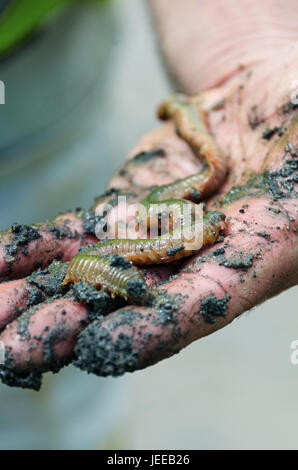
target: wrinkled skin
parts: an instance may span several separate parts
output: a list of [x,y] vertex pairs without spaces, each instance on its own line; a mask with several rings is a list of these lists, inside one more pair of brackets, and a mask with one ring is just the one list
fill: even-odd
[[[61,215],[56,222],[67,226],[74,238],[55,239],[51,232],[41,232],[43,237],[33,241],[27,247],[29,255],[18,253],[18,261],[14,263],[12,271],[8,271],[4,248],[11,237],[9,233],[2,235],[0,251],[0,279],[7,282],[0,283],[0,325],[2,329],[9,323],[9,327],[2,332],[0,339],[10,351],[14,365],[18,371],[40,368],[46,370],[51,369],[51,360],[45,365],[43,338],[58,327],[60,332],[53,345],[56,366],[79,357],[78,366],[101,375],[116,375],[151,365],[164,358],[176,353],[188,344],[225,326],[242,313],[297,283],[298,237],[297,217],[298,201],[294,190],[289,197],[275,200],[271,193],[264,192],[256,197],[244,192],[241,198],[227,203],[221,208],[220,202],[233,186],[246,184],[252,172],[262,174],[265,169],[278,170],[284,165],[285,145],[289,142],[293,148],[298,145],[298,109],[284,110],[290,101],[292,79],[298,78],[298,44],[293,41],[292,45],[287,44],[268,52],[268,56],[254,61],[249,57],[245,70],[224,70],[216,69],[216,83],[209,82],[205,75],[196,84],[191,63],[184,63],[184,72],[176,65],[176,73],[187,92],[193,92],[198,85],[206,91],[202,93],[204,108],[209,111],[209,126],[219,145],[228,158],[230,172],[224,185],[207,203],[207,210],[218,208],[226,214],[228,222],[224,240],[176,266],[151,267],[146,274],[148,285],[153,286],[165,280],[157,289],[170,296],[169,316],[164,316],[164,308],[156,308],[129,306],[121,308],[93,323],[93,330],[86,326],[89,321],[87,307],[71,298],[60,298],[37,306],[28,318],[27,335],[25,339],[19,332],[16,307],[26,307],[28,283],[25,276],[34,271],[34,261],[43,261],[43,267],[58,254],[65,262],[75,255],[79,247],[96,240],[92,235],[84,233],[80,217],[76,214]],[[144,137],[132,151],[130,158],[140,152],[158,148],[163,148],[166,154],[144,162],[130,163],[124,175],[116,174],[108,186],[136,192],[135,200],[142,199],[149,186],[164,184],[198,171],[199,164],[187,145],[176,135],[172,123],[166,123]],[[214,322],[208,322],[202,313],[201,303],[212,294],[219,299],[226,298],[226,316],[211,315]],[[221,258],[211,254],[223,247],[226,260],[236,256],[238,260],[250,260],[246,268],[226,266],[220,262]],[[287,129],[282,136],[275,135],[268,140],[261,137],[265,129],[283,126]],[[96,364],[85,364],[79,358],[81,351],[89,351]],[[124,351],[129,355],[120,363],[116,355]],[[96,209],[100,214],[103,205],[101,201]],[[73,352],[79,334],[79,347]],[[115,217],[116,207],[108,216]],[[178,274],[174,278],[167,280],[171,274]],[[120,345],[125,337],[125,349]],[[171,60],[171,51],[166,51]],[[97,356],[96,347],[101,348]]]

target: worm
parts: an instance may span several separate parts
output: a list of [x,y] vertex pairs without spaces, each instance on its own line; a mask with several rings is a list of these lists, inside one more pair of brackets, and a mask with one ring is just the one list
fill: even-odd
[[145,280],[140,272],[131,262],[124,259],[118,255],[106,256],[100,256],[91,254],[84,252],[75,256],[69,265],[63,284],[64,286],[70,282],[74,283],[79,281],[86,282],[97,287],[107,289],[111,293],[112,297],[119,296],[134,303],[140,303],[143,305],[148,305],[152,303],[153,295],[147,286]]
[[[197,221],[194,216],[198,202],[202,201],[218,188],[225,178],[227,170],[226,162],[208,129],[206,123],[206,114],[199,108],[198,97],[189,97],[179,94],[171,97],[162,103],[158,109],[158,117],[163,120],[170,119],[174,121],[177,132],[190,146],[202,162],[202,168],[200,172],[166,185],[158,186],[141,202],[146,208],[147,224],[153,221],[152,216],[160,216],[165,208],[169,208],[170,224],[168,233],[153,238],[137,239],[114,239],[99,242],[79,253],[70,261],[64,281],[64,285],[81,281],[109,290],[113,296],[117,295],[135,303],[148,304],[152,303],[152,294],[148,288],[141,274],[135,266],[174,262],[198,252],[203,247],[216,241],[220,233],[225,227],[225,215],[218,211],[210,211],[205,214],[202,221]],[[185,204],[191,205],[191,218],[187,222],[183,219]],[[184,228],[189,229],[186,236]],[[122,264],[119,259],[123,260]]]

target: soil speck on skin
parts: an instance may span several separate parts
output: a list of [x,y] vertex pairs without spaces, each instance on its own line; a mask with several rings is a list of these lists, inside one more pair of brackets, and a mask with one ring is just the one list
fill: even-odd
[[25,389],[29,389],[39,391],[42,381],[42,376],[41,372],[36,370],[24,371],[18,371],[15,367],[13,357],[11,352],[11,348],[6,348],[5,353],[5,363],[2,365],[0,365],[0,378],[3,383],[9,386],[14,387],[19,387]]
[[267,207],[267,211],[268,210],[276,214],[279,214],[281,211],[279,208]]
[[224,257],[223,258],[219,260],[219,264],[229,268],[238,269],[245,269],[245,270],[249,268],[253,265],[254,256],[253,255],[248,253],[249,254],[235,254],[233,255],[229,258],[228,259]]
[[96,234],[96,227],[99,222],[100,222],[101,218],[101,217],[96,215],[95,212],[91,211],[85,211],[83,217],[83,229],[85,232],[86,233],[94,235]]
[[252,176],[245,185],[233,187],[224,197],[222,201],[222,205],[228,204],[247,196],[257,197],[262,196],[267,193],[272,197],[273,201],[276,201],[287,198],[298,197],[298,194],[295,188],[295,180],[298,173],[298,160],[294,157],[288,156],[289,152],[292,156],[294,152],[298,154],[298,150],[286,146],[285,151],[287,152],[281,169],[276,171],[271,172],[267,170],[262,174]]
[[179,307],[182,301],[182,296],[178,294],[167,294],[165,290],[159,290],[156,294],[153,304],[155,314],[152,319],[153,323],[158,324],[165,325],[171,322],[173,323],[177,323],[176,315],[179,309]]
[[43,364],[42,369],[48,371],[55,373],[59,372],[64,366],[70,362],[70,358],[65,358],[57,357],[55,349],[55,345],[67,339],[68,335],[68,331],[64,324],[64,320],[61,320],[58,325],[54,329],[49,331],[47,335],[42,339],[43,357]]
[[31,307],[31,308],[24,312],[21,316],[17,318],[17,330],[19,335],[21,339],[25,341],[29,341],[31,339],[31,335],[28,329],[30,322],[31,317],[36,311],[36,307]]
[[139,357],[138,351],[133,347],[131,339],[123,333],[119,334],[116,341],[107,329],[102,327],[100,320],[96,320],[83,331],[79,336],[75,349],[75,353],[77,358],[73,364],[81,369],[99,376],[120,376],[126,372],[133,371],[137,368]]
[[152,305],[152,303],[154,299],[154,297],[152,293],[148,288],[147,284],[143,281],[139,279],[134,279],[136,280],[129,280],[126,285],[126,290],[131,299],[134,299],[137,303],[141,303],[141,305],[148,305],[146,306]]
[[269,234],[265,232],[257,232],[257,236],[258,235],[262,237],[268,239],[266,240],[270,240],[271,237],[270,234]]
[[277,127],[275,127],[271,129],[270,128],[266,128],[262,135],[262,138],[266,140],[270,140],[276,132],[279,136],[282,135],[282,129]]
[[21,252],[26,256],[28,255],[27,245],[32,241],[43,237],[40,234],[37,229],[32,226],[25,225],[14,223],[11,227],[12,239],[10,243],[5,246],[6,255],[5,259],[7,263],[12,264],[15,260],[14,256],[17,254],[19,246],[21,248]]
[[248,123],[252,130],[255,130],[263,121],[264,123],[264,119],[260,114],[258,107],[255,105],[251,107],[250,112],[248,118]]
[[130,269],[132,265],[132,263],[122,256],[115,254],[116,255],[111,255],[110,259],[110,263],[111,267],[116,267],[123,270]]
[[287,114],[297,109],[298,109],[298,104],[296,104],[291,101],[285,105],[282,110],[284,114]]
[[39,289],[36,287],[32,287],[32,288],[28,290],[28,294],[27,307],[30,307],[38,304],[43,302],[46,298],[45,294]]
[[60,225],[48,224],[45,229],[48,232],[52,233],[55,239],[60,240],[64,239],[65,238],[74,238],[74,236],[69,228],[65,225]]
[[79,282],[74,284],[72,288],[72,292],[75,300],[84,304],[88,310],[89,316],[91,320],[98,318],[104,315],[106,315],[119,306],[119,302],[117,300],[113,300],[109,294],[104,290],[98,290],[93,286],[87,283],[83,282]]
[[182,243],[180,246],[173,248],[168,249],[166,252],[167,256],[174,256],[179,252],[183,250],[184,250],[185,247]]
[[216,256],[223,255],[225,253],[225,249],[224,248],[220,248],[218,249],[217,249],[212,253],[214,257],[215,256],[216,258]]
[[66,292],[67,288],[63,287],[62,284],[66,273],[67,267],[67,263],[62,263],[58,261],[53,261],[51,265],[47,269],[43,270],[39,269],[33,273],[27,278],[27,282],[32,285],[36,287],[46,294],[46,296],[51,297],[60,295]]
[[198,313],[203,315],[205,322],[212,324],[217,320],[213,317],[220,317],[218,316],[226,317],[227,305],[228,301],[232,298],[229,294],[222,298],[217,297],[212,293],[211,295],[202,299],[200,309]]
[[134,162],[143,163],[148,161],[157,157],[163,157],[165,156],[165,152],[164,150],[160,148],[161,149],[154,149],[149,151],[145,151],[141,152],[136,155],[130,160],[129,160],[128,164],[132,162]]

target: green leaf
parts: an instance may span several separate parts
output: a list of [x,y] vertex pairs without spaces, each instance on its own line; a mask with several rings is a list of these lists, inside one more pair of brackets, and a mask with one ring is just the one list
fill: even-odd
[[31,33],[36,30],[41,23],[53,12],[73,3],[76,3],[81,0],[14,0],[4,11],[0,18],[0,57],[8,53],[25,38]]

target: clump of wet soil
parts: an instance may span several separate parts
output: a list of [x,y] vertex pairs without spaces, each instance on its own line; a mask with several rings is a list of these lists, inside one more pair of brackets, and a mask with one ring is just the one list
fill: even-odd
[[39,233],[37,229],[32,226],[15,223],[11,225],[12,240],[5,247],[6,256],[5,259],[8,264],[12,264],[15,260],[15,256],[18,252],[19,247],[22,254],[28,257],[28,252],[27,247],[30,242],[37,239],[42,238],[41,234]]
[[123,303],[118,299],[112,299],[109,293],[104,290],[98,290],[93,286],[87,283],[83,282],[79,282],[73,285],[71,292],[75,300],[84,304],[88,310],[89,318],[92,321],[99,318],[104,315],[106,315],[112,311],[118,308]]
[[90,234],[95,235],[96,227],[99,222],[100,222],[101,218],[101,217],[96,215],[95,212],[91,211],[85,211],[83,217],[83,228],[85,232],[86,233]]
[[200,309],[198,313],[203,316],[205,322],[212,324],[214,324],[216,320],[216,317],[226,317],[227,308],[227,304],[231,297],[229,294],[222,298],[216,297],[213,292],[211,295],[202,299]]
[[78,235],[77,234],[73,234],[69,227],[65,225],[55,225],[50,223],[45,226],[45,231],[52,233],[55,239],[60,240],[64,239],[65,238],[74,238]]
[[185,247],[182,243],[180,246],[172,248],[169,248],[166,252],[167,256],[174,256],[179,252],[183,250],[184,250]]
[[150,306],[152,303],[154,299],[154,297],[152,293],[149,289],[145,281],[144,281],[140,279],[132,279],[127,282],[126,287],[127,294],[128,294],[130,299],[138,304]]
[[111,267],[115,267],[123,270],[130,269],[132,265],[132,263],[122,256],[117,254],[113,255],[111,255],[110,259],[110,263]]
[[[53,297],[58,296],[65,293],[68,290],[62,284],[66,273],[67,267],[67,263],[63,263],[58,261],[53,261],[49,267],[45,269],[39,269],[31,274],[27,279],[27,283],[37,288],[48,297]],[[29,290],[29,297],[33,299],[39,296],[34,288],[33,293]]]
[[296,185],[298,181],[298,147],[293,148],[289,142],[285,147],[285,157],[281,169],[276,171],[271,172],[267,170],[262,174],[252,176],[245,185],[233,187],[225,196],[222,201],[222,206],[248,196],[252,196],[257,197],[262,196],[265,192],[271,195],[273,201],[277,201],[281,199],[298,197],[298,194]]
[[76,359],[74,365],[81,369],[99,376],[120,376],[126,372],[133,371],[137,368],[139,353],[133,346],[130,337],[121,332],[115,341],[110,332],[105,328],[101,327],[101,320],[96,320],[83,331],[80,335],[75,348]]
[[35,370],[17,371],[15,367],[13,357],[11,352],[11,348],[6,348],[5,355],[5,363],[2,365],[0,365],[0,378],[3,383],[9,386],[22,388],[27,389],[31,389],[37,391],[40,389],[42,381],[42,375],[40,371]]
[[152,323],[156,324],[165,325],[169,323],[177,323],[177,313],[182,302],[182,295],[178,294],[168,294],[166,290],[160,290],[162,289],[156,291],[155,296],[153,303],[154,310],[154,314],[151,318]]
[[222,265],[229,268],[246,270],[252,266],[253,265],[254,255],[250,253],[242,254],[244,253],[238,253],[240,254],[235,254],[227,258],[223,256],[219,258],[218,259],[219,265]]

